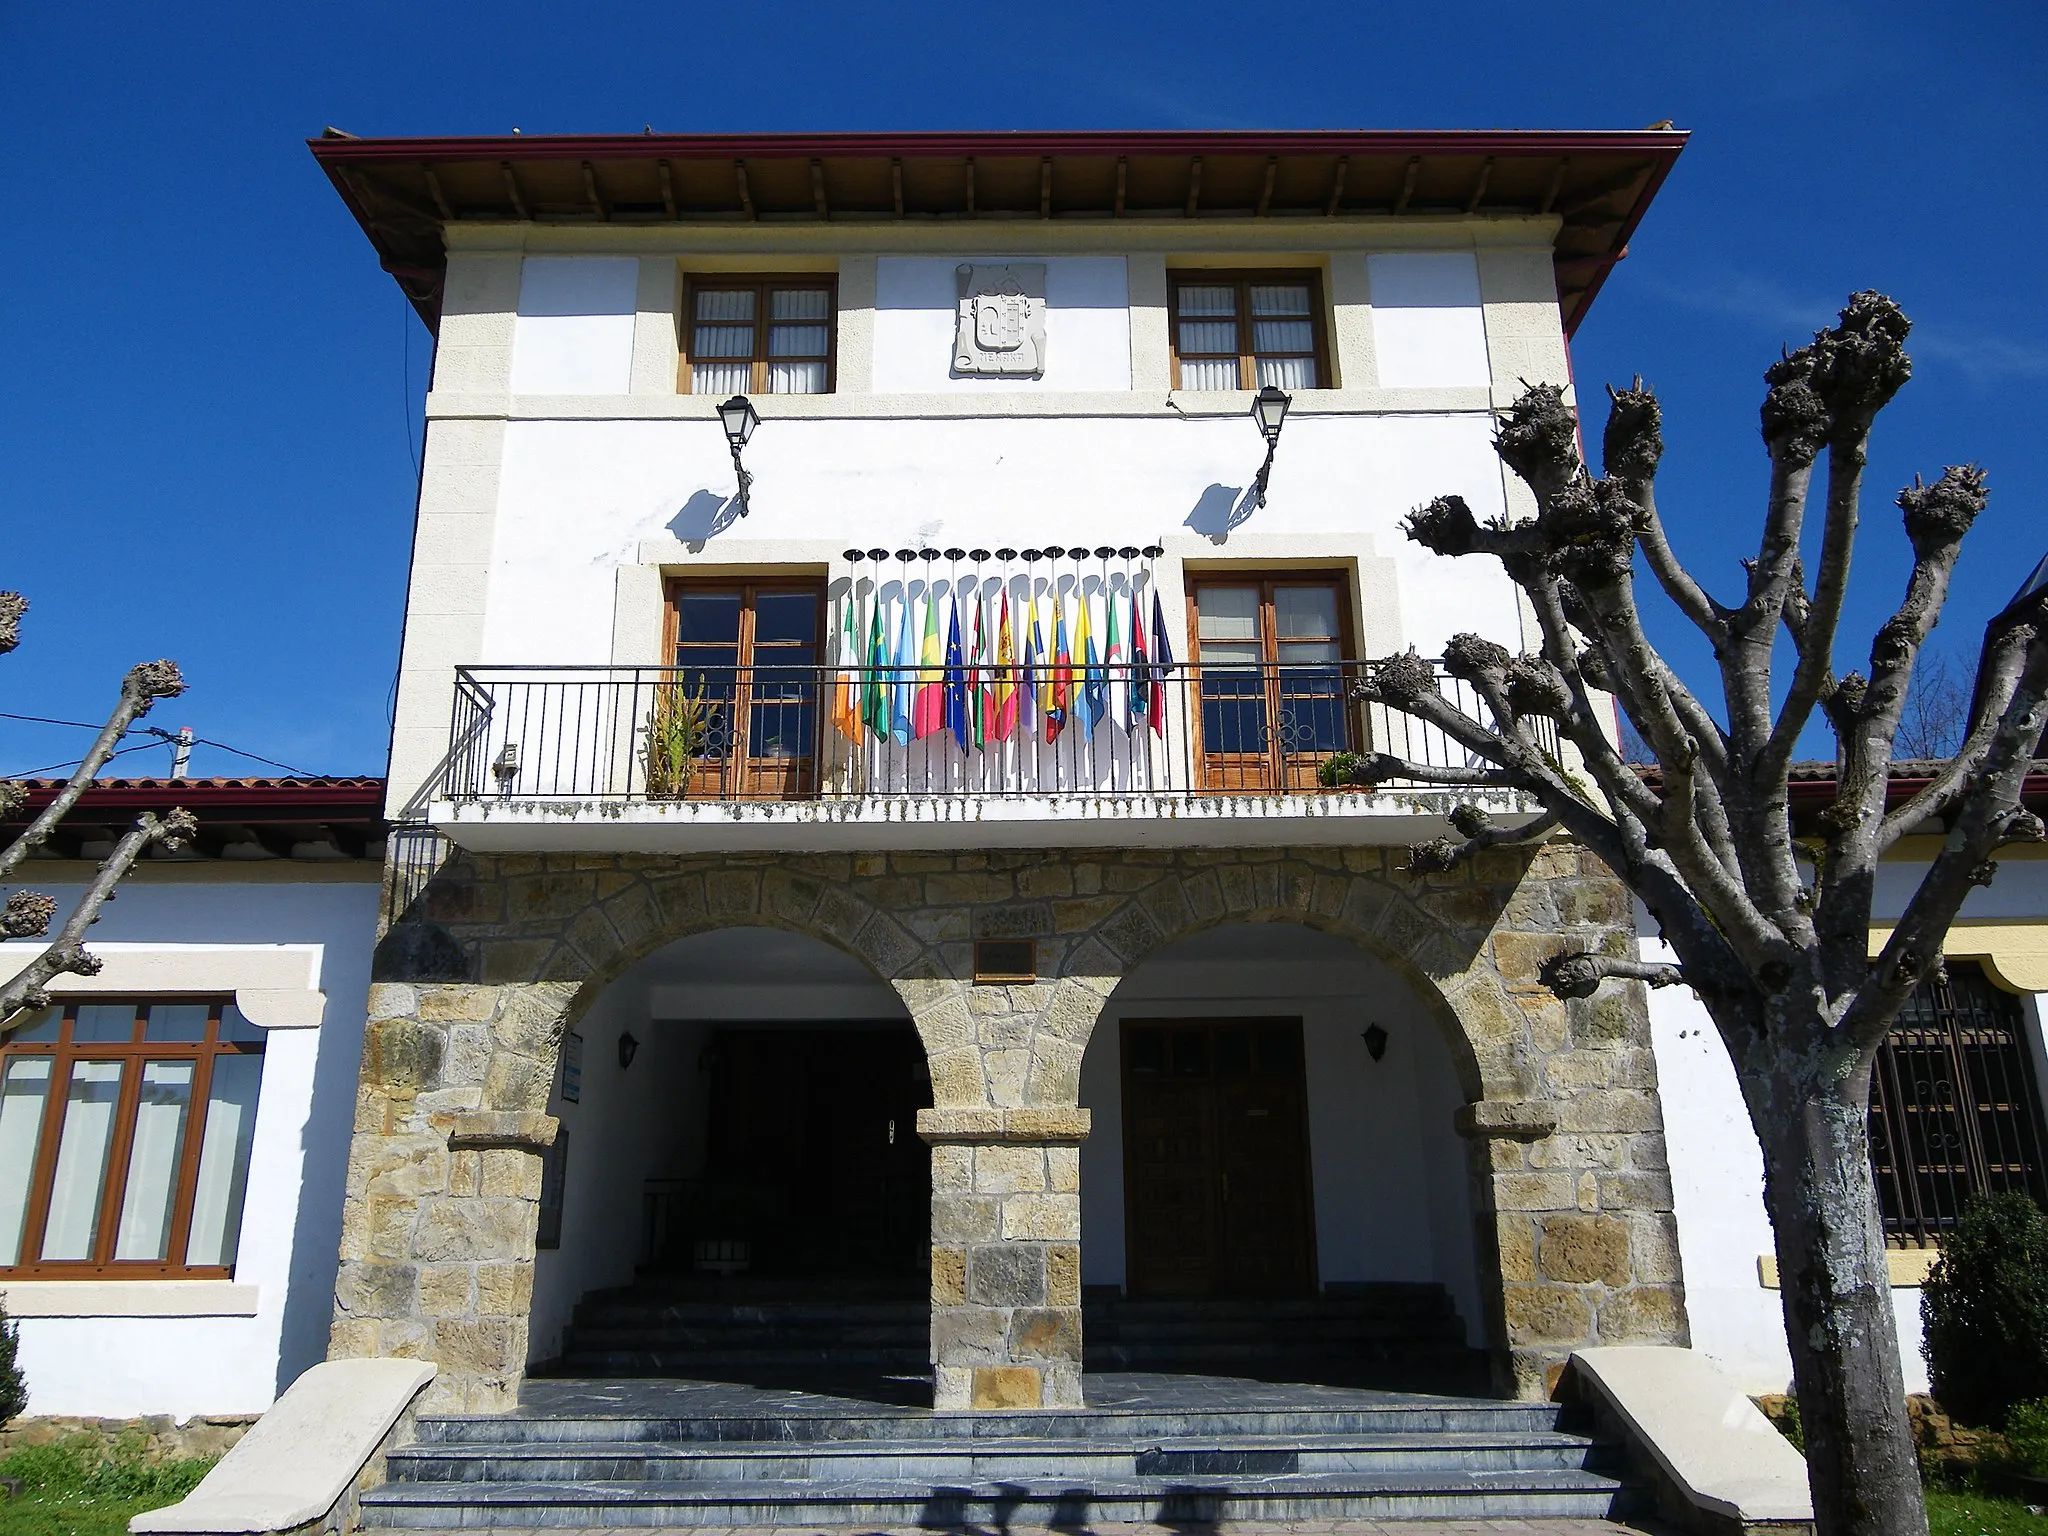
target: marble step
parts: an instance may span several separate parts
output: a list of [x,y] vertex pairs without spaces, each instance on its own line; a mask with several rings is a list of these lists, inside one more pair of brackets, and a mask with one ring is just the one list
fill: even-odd
[[[1026,1413],[937,1414],[916,1410],[721,1413],[712,1408],[688,1412],[694,1393],[684,1388],[668,1393],[644,1383],[623,1383],[619,1407],[490,1415],[421,1417],[416,1433],[420,1444],[478,1446],[526,1444],[766,1442],[786,1445],[846,1442],[937,1442],[1027,1439],[1073,1441],[1110,1439],[1120,1443],[1368,1434],[1511,1434],[1553,1431],[1560,1421],[1558,1405],[1537,1402],[1389,1397],[1387,1402],[1370,1406],[1128,1410],[1043,1410]],[[633,1409],[664,1395],[679,1400],[676,1414]],[[574,1383],[586,1398],[601,1396],[606,1382]]]
[[1194,1475],[1596,1468],[1614,1463],[1612,1448],[1586,1437],[1550,1432],[1513,1434],[1458,1433],[1287,1437],[1243,1437],[1123,1442],[1028,1439],[951,1442],[847,1441],[802,1445],[766,1442],[718,1444],[619,1442],[477,1446],[421,1445],[391,1453],[388,1476],[399,1482],[538,1483],[649,1481],[723,1482],[937,1480],[946,1484],[1041,1479]]
[[532,1527],[815,1525],[1062,1527],[1099,1522],[1211,1523],[1256,1520],[1594,1518],[1637,1512],[1643,1507],[1640,1491],[1623,1479],[1580,1468],[1300,1473],[1268,1475],[1052,1478],[940,1485],[918,1480],[690,1483],[622,1480],[569,1483],[387,1483],[362,1495],[362,1521],[369,1528]]

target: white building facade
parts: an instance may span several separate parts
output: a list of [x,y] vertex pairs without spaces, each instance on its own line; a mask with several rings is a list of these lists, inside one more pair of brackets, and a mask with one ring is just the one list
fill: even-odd
[[[258,1414],[324,1351],[383,857],[380,779],[354,780],[102,781],[90,789],[21,873],[25,884],[58,898],[60,923],[113,839],[138,813],[185,806],[200,820],[199,836],[179,854],[144,859],[91,930],[99,974],[52,982],[53,1008],[7,1035],[0,1060],[0,1297],[18,1325],[31,1414],[98,1418]],[[37,940],[0,943],[0,965],[11,974],[42,948]],[[32,817],[57,786],[40,784],[20,815]]]
[[[1519,650],[1525,618],[1503,575],[1428,557],[1401,535],[1406,512],[1447,493],[1488,517],[1527,511],[1490,447],[1494,415],[1532,382],[1571,387],[1566,342],[1684,140],[1650,133],[871,136],[316,142],[317,156],[438,338],[387,810],[417,847],[375,981],[332,1349],[434,1356],[436,1406],[503,1406],[529,1366],[593,1360],[585,1303],[669,1271],[668,1284],[907,1286],[927,1311],[934,1402],[961,1410],[1079,1402],[1085,1309],[1274,1301],[1314,1312],[1423,1294],[1438,1345],[1536,1395],[1573,1343],[1685,1337],[1646,1013],[1633,987],[1566,1006],[1534,979],[1544,953],[1630,927],[1620,887],[1566,844],[1518,851],[1435,886],[1400,873],[1403,847],[1443,830],[1451,794],[1425,785],[1346,787],[1345,756],[1378,748],[1447,762],[1451,744],[1349,696],[1363,661],[1474,631]],[[1512,825],[1535,809],[1504,795],[1490,809]]]

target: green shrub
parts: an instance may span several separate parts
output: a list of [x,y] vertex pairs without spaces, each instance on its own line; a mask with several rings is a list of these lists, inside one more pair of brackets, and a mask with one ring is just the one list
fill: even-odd
[[2015,1404],[2007,1413],[2004,1437],[2007,1459],[2014,1468],[2031,1476],[2048,1478],[2048,1398]]
[[1972,1199],[1943,1243],[1941,1254],[1928,1276],[1922,1296],[1923,1346],[1935,1398],[1953,1418],[1972,1424],[2000,1426],[2013,1405],[2048,1397],[2048,1217],[2024,1194],[2003,1193]]
[[26,1410],[28,1394],[26,1379],[17,1361],[19,1339],[18,1326],[7,1317],[4,1306],[0,1304],[0,1427],[20,1415]]

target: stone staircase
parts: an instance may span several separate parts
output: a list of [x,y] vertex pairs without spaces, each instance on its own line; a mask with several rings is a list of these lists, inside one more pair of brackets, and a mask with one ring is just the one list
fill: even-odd
[[1133,1373],[1088,1378],[1088,1409],[961,1415],[713,1383],[556,1379],[531,1382],[513,1415],[421,1418],[416,1443],[390,1454],[387,1482],[362,1496],[364,1525],[384,1529],[664,1526],[1075,1527],[1097,1522],[1319,1521],[1381,1518],[1575,1518],[1623,1516],[1649,1508],[1644,1491],[1623,1474],[1617,1448],[1561,1423],[1559,1406]]
[[[929,1378],[929,1312],[925,1300],[896,1283],[724,1282],[650,1275],[629,1287],[591,1293],[579,1303],[560,1358],[547,1367],[547,1374],[577,1377],[657,1377],[843,1387],[862,1380]],[[1091,1372],[1173,1372],[1472,1394],[1488,1388],[1484,1356],[1464,1345],[1465,1330],[1445,1289],[1431,1284],[1358,1285],[1299,1300],[1130,1301],[1093,1289],[1084,1299],[1085,1368]]]

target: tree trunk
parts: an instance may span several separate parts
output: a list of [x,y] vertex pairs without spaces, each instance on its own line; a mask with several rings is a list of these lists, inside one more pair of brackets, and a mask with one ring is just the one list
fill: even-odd
[[1886,1259],[1868,1150],[1867,1073],[1823,1089],[1784,1087],[1774,1098],[1773,1126],[1765,1128],[1766,1196],[1774,1231],[1784,1314],[1819,1536],[1925,1536],[1928,1529],[1904,1394]]

